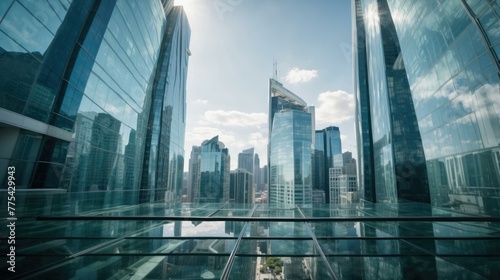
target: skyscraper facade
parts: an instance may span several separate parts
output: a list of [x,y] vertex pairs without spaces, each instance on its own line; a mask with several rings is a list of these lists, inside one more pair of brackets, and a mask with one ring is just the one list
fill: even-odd
[[254,191],[257,191],[259,186],[262,184],[261,176],[260,159],[258,154],[256,153],[255,152],[254,161],[253,173],[254,181],[253,183]]
[[238,169],[230,172],[230,182],[229,201],[231,202],[245,204],[252,204],[254,200],[254,193],[253,182],[254,176],[249,172],[245,169]]
[[146,150],[144,162],[144,170],[141,185],[141,202],[162,200],[173,202],[178,201],[182,187],[182,178],[184,162],[184,149],[186,97],[186,85],[189,50],[190,27],[182,7],[173,7],[167,17],[168,26],[162,43],[162,47],[156,73],[159,78],[153,81],[152,102],[146,137]]
[[[177,174],[182,174],[184,121],[185,83],[190,30],[182,8],[173,8],[173,1],[136,1],[114,0],[108,1],[28,2],[15,0],[3,2],[0,9],[0,63],[5,71],[0,74],[0,140],[2,144],[0,167],[14,166],[16,170],[16,184],[19,189],[58,189],[74,192],[98,190],[115,191],[138,191],[141,187],[151,199],[164,200],[166,192],[177,189]],[[162,190],[155,195],[152,184],[142,182],[149,174],[162,184],[153,187]],[[169,158],[164,160],[165,166],[158,166],[158,151],[155,146],[164,145],[161,152]],[[156,170],[168,167],[174,171],[160,178]],[[162,99],[183,101],[163,102],[159,107],[156,101]],[[145,161],[155,163],[143,171]],[[0,181],[5,186],[7,178],[2,173]],[[153,116],[151,112],[161,110],[163,114]],[[147,136],[159,132],[157,139]],[[130,202],[137,203],[139,199],[135,197]],[[177,81],[175,86],[168,79]]]
[[312,164],[314,148],[314,107],[308,107],[306,103],[300,98],[288,90],[280,83],[273,79],[270,79],[269,92],[269,162],[269,201],[270,205],[280,207],[293,207],[297,204],[312,204]]
[[[422,202],[430,202],[429,191],[427,185],[427,174],[423,160],[423,148],[410,89],[403,59],[392,19],[388,11],[379,13],[377,7],[388,8],[386,3],[374,1],[363,2],[365,18],[364,25],[360,23],[356,27],[363,28],[366,35],[363,39],[364,45],[358,43],[358,48],[363,48],[370,65],[366,61],[358,60],[358,68],[366,67],[366,81],[359,84],[366,84],[366,88],[359,89],[358,94],[367,96],[357,98],[360,103],[369,100],[369,104],[358,104],[358,108],[368,105],[371,123],[367,125],[371,128],[360,128],[362,132],[370,131],[371,155],[363,158],[363,160],[372,161],[374,165],[368,170],[372,170],[373,181],[371,185],[364,183],[365,192],[365,198],[379,202],[394,202],[401,199]],[[368,112],[360,108],[361,113]],[[359,147],[364,147],[365,143],[361,143]],[[367,115],[359,117],[367,119]],[[407,172],[410,167],[413,172]]]
[[324,129],[315,131],[314,166],[313,170],[314,174],[314,189],[324,190],[326,197],[326,202],[330,201],[329,196],[329,169],[335,167],[335,156],[342,153],[340,133],[339,128],[334,126],[331,126]]
[[238,154],[238,169],[244,169],[253,174],[254,168],[254,148],[250,148],[250,149],[243,150],[242,152]]
[[489,208],[496,208],[500,185],[500,110],[498,104],[500,97],[500,65],[498,57],[500,49],[500,36],[499,3],[490,1],[426,1],[356,0],[353,4],[355,31],[354,41],[357,108],[356,112],[360,179],[365,199],[381,202],[401,199],[432,203],[438,206],[452,205],[459,209],[487,214]]
[[194,202],[194,198],[199,196],[199,190],[200,170],[201,148],[200,146],[193,146],[190,155],[189,163],[188,167],[187,194],[188,198],[186,199],[190,202]]
[[228,150],[223,143],[219,141],[218,136],[216,136],[211,139],[204,141],[199,149],[199,157],[196,159],[197,154],[194,147],[193,148],[192,158],[190,160],[193,166],[198,168],[190,171],[191,185],[192,191],[192,202],[199,203],[212,203],[225,202],[229,201],[230,175],[230,158]]

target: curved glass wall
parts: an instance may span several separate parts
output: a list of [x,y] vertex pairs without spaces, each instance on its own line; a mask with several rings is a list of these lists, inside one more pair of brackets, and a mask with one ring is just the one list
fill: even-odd
[[388,2],[401,46],[420,130],[425,151],[432,201],[436,205],[447,205],[461,211],[485,213],[496,207],[500,189],[500,149],[497,145],[500,141],[500,84],[498,54],[500,22],[499,4],[494,1],[397,1],[389,0]]
[[143,191],[141,195],[141,202],[163,200],[170,202],[180,198],[184,163],[184,146],[186,98],[186,84],[190,31],[188,22],[182,7],[173,7],[167,18],[168,26],[162,44],[157,74],[160,78],[156,79],[153,85],[152,109],[150,113],[146,140],[146,151],[144,162],[144,172],[142,178],[141,187]]
[[[362,111],[365,119],[361,126],[370,126],[371,138],[367,144],[373,143],[372,151],[364,154],[374,157],[370,160],[364,160],[364,164],[373,162],[374,179],[374,184],[364,186],[365,198],[372,201],[385,202],[404,200],[430,202],[427,184],[427,172],[425,168],[425,161],[419,129],[417,123],[410,89],[406,75],[405,63],[403,59],[391,16],[386,1],[368,1],[360,1],[356,9],[356,13],[362,13],[363,21],[357,22],[365,37],[359,42],[361,48],[357,49],[366,56],[366,61],[358,62],[358,67],[367,69],[366,76],[358,77],[358,83],[363,79],[367,79],[362,83],[367,83],[367,88],[356,89],[366,91],[357,96],[364,101],[358,101],[358,106],[364,106],[360,103],[370,99],[370,124],[366,120],[366,113]],[[368,135],[365,131],[364,142]],[[369,180],[363,183],[370,184]],[[370,195],[374,191],[374,197]]]

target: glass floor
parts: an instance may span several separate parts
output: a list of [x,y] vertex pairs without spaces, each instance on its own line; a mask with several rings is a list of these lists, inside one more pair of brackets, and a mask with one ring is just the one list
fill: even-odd
[[275,279],[496,279],[500,273],[500,216],[468,215],[451,209],[435,208],[425,204],[412,203],[384,204],[363,203],[347,205],[330,205],[298,206],[292,209],[275,209],[262,204],[249,205],[229,204],[177,204],[151,203],[127,206],[125,201],[132,200],[123,193],[104,192],[83,194],[32,192],[15,192],[15,204],[9,210],[7,196],[4,191],[0,196],[3,224],[0,228],[0,279]]

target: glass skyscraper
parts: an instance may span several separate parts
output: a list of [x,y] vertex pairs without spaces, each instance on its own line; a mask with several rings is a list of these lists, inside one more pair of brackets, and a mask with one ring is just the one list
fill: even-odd
[[242,152],[238,154],[238,169],[244,169],[253,174],[254,170],[254,148],[250,148],[250,149],[243,150]]
[[326,201],[330,201],[329,196],[329,169],[335,166],[334,156],[342,154],[341,141],[339,127],[331,126],[324,129],[315,131],[314,165],[313,171],[314,177],[314,189],[323,190],[325,194]]
[[288,90],[280,83],[270,78],[269,91],[269,178],[269,203],[274,206],[281,207],[293,207],[298,204],[312,204],[312,164],[314,148],[314,107],[308,107],[306,103],[300,98]]
[[203,142],[199,149],[199,153],[195,152],[199,148],[193,147],[192,156],[199,157],[190,160],[191,164],[195,169],[192,172],[190,169],[192,184],[192,202],[197,203],[210,203],[229,202],[230,181],[230,158],[228,150],[223,143],[219,139],[217,135],[211,139]]
[[182,186],[182,178],[184,163],[184,146],[186,106],[186,86],[190,31],[188,20],[181,7],[173,7],[167,17],[168,26],[162,43],[162,47],[156,72],[161,78],[155,79],[152,92],[152,103],[148,125],[143,177],[141,184],[141,202],[164,200],[172,202],[179,198]]
[[355,42],[355,72],[357,107],[357,126],[360,181],[365,199],[378,202],[404,200],[420,201],[468,212],[485,213],[498,208],[500,185],[500,111],[498,101],[500,97],[500,65],[498,57],[500,49],[499,1],[404,1],[382,0],[355,0],[354,4]]
[[[38,1],[10,0],[0,3],[0,65],[4,70],[0,75],[0,135],[2,150],[0,157],[0,169],[6,169],[8,165],[16,167],[16,188],[21,189],[51,189],[74,192],[99,191],[112,191],[119,196],[128,191],[134,192],[134,197],[128,196],[128,203],[139,203],[138,190],[141,189],[141,201],[178,199],[182,181],[185,116],[185,86],[190,32],[188,22],[181,7],[173,7],[173,1],[78,0],[70,1]],[[7,178],[3,172],[0,177],[1,186],[7,186]]]
[[[464,0],[458,1],[354,0],[353,5],[353,33],[354,67],[359,174],[362,199],[380,204],[413,201],[440,207],[423,210],[422,214],[434,217],[443,211],[453,211],[455,215],[474,214],[496,219],[499,215],[500,167],[500,105],[500,66],[498,55],[500,44],[500,7],[498,1],[484,1]],[[491,258],[466,260],[442,256],[450,252],[465,251],[475,245],[486,255],[494,253],[494,247],[484,247],[484,241],[472,244],[467,240],[455,240],[453,247],[439,238],[463,236],[461,230],[470,223],[458,222],[444,227],[437,223],[420,223],[420,230],[435,241],[428,244],[427,250],[443,257],[419,259],[418,265],[415,258],[401,259],[394,263],[390,260],[364,259],[365,277],[384,279],[376,270],[382,266],[398,272],[386,279],[413,277],[431,279],[448,279],[454,272],[443,260],[465,267],[482,267],[466,277],[480,278],[492,278],[499,259]],[[360,231],[363,236],[405,236],[408,232],[403,222],[392,225],[361,225]],[[389,251],[404,255],[410,249],[401,243],[388,243],[377,248],[361,245],[362,254]],[[467,233],[467,238],[483,238],[487,232]],[[498,227],[496,223],[480,223],[477,216],[474,225]],[[427,271],[415,272],[415,266],[427,267]],[[397,212],[404,214],[402,209],[398,207]]]

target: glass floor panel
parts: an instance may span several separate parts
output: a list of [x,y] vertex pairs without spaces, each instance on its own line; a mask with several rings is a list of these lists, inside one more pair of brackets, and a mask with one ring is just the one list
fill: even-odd
[[[195,204],[191,203],[168,204],[159,202],[136,205],[128,204],[137,194],[132,192],[68,193],[19,192],[16,196],[16,215],[8,215],[6,207],[0,209],[3,225],[0,229],[0,279],[260,279],[276,277],[286,279],[407,279],[411,276],[427,275],[425,279],[452,279],[458,275],[464,279],[491,279],[500,274],[500,215],[471,215],[418,203],[378,204],[364,202],[350,205],[328,205],[298,206],[288,209],[275,209],[264,204],[246,205],[223,203]],[[16,273],[7,272],[11,258],[15,261]],[[0,202],[7,206],[6,193],[0,193]]]

